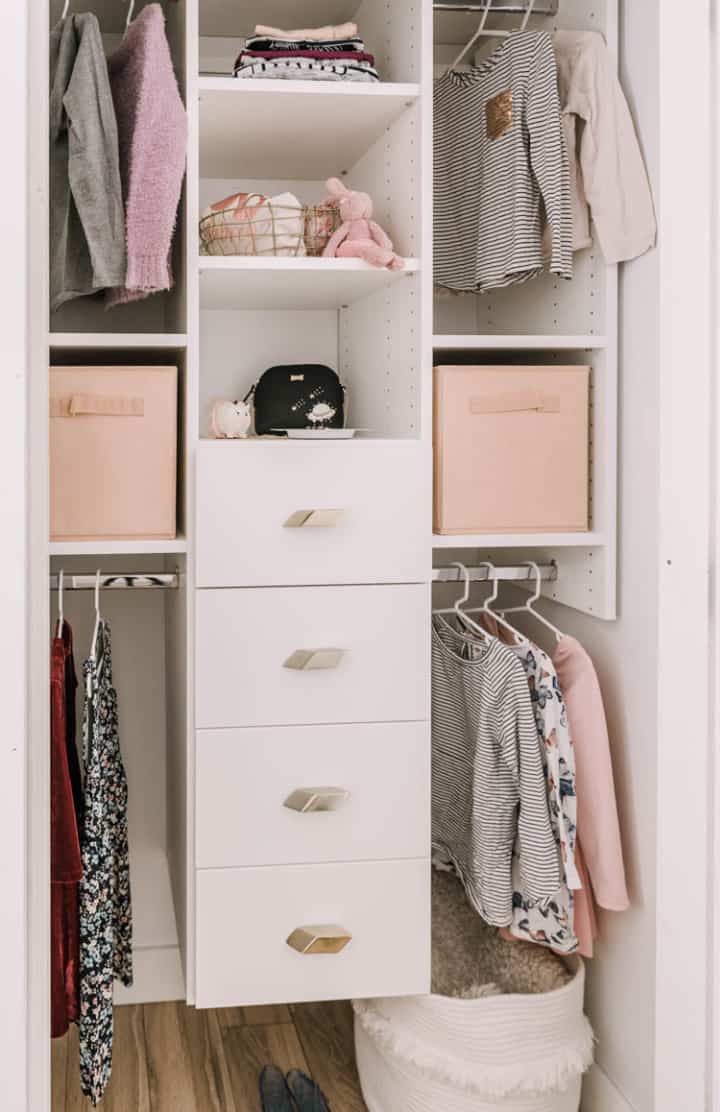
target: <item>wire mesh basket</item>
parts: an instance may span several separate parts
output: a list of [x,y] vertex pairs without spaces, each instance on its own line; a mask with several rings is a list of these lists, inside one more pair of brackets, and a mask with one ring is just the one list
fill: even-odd
[[217,256],[317,256],[321,254],[340,220],[337,208],[331,205],[305,206],[268,199],[258,194],[242,194],[233,199],[232,206],[219,209],[202,218],[200,222],[200,235],[205,254]]
[[315,206],[304,206],[305,226],[304,237],[307,254],[314,257],[321,255],[334,231],[340,226],[341,222],[339,211],[335,205],[319,205]]

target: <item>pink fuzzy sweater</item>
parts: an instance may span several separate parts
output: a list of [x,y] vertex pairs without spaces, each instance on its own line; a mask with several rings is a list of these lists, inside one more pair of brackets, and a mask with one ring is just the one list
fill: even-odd
[[165,20],[160,4],[154,3],[145,7],[130,27],[121,45],[109,59],[110,81],[118,128],[120,167],[126,216],[127,268],[125,287],[110,291],[107,298],[110,305],[136,300],[172,287],[171,246],[185,168],[187,132],[186,114],[179,92],[165,31]]

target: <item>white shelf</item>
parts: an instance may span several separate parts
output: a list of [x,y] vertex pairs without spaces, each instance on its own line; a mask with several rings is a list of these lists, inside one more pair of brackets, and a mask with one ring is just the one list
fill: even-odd
[[49,342],[51,348],[58,349],[171,349],[186,348],[188,336],[184,333],[56,333],[50,333]]
[[408,437],[378,436],[364,432],[358,432],[354,437],[347,439],[328,439],[320,438],[316,440],[269,435],[259,437],[253,434],[245,438],[218,438],[205,434],[200,436],[198,442],[203,445],[204,451],[207,445],[215,446],[218,451],[248,451],[256,447],[260,451],[265,446],[276,446],[280,443],[285,444],[290,452],[297,446],[310,443],[323,444],[328,451],[330,445],[336,446],[335,450],[342,454],[349,444],[369,443],[384,445],[390,443],[401,445],[417,442],[415,438]]
[[420,96],[419,84],[358,84],[338,82],[255,80],[202,76],[199,81],[200,151],[200,177],[220,179],[277,179],[316,180],[349,171],[395,120]]
[[607,347],[607,338],[603,336],[588,335],[490,334],[479,335],[465,334],[458,335],[436,334],[433,339],[434,350],[569,350],[586,349],[601,350]]
[[173,540],[147,539],[133,540],[127,539],[80,541],[51,541],[49,548],[51,556],[109,555],[165,554],[180,553],[187,552],[187,541],[185,537],[179,537]]
[[360,260],[352,259],[237,257],[204,257],[200,259],[200,304],[203,309],[225,310],[240,309],[319,309],[340,308],[398,281],[408,281],[408,276],[419,270],[419,260],[405,259],[405,270],[395,271],[373,267]]
[[500,548],[532,548],[561,547],[572,548],[602,547],[607,543],[604,534],[597,532],[585,532],[587,533],[509,534],[446,535],[432,534],[432,548],[470,548],[477,549]]

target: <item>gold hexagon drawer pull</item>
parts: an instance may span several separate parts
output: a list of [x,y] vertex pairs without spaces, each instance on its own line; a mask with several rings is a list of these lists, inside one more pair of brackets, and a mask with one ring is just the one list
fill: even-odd
[[302,955],[332,955],[339,954],[349,943],[352,939],[351,933],[343,927],[335,925],[309,925],[296,928],[287,938],[287,945]]
[[337,787],[309,787],[307,788],[299,788],[292,792],[284,802],[284,807],[303,814],[321,812],[328,812],[336,810],[342,806],[350,797],[350,791]]
[[284,523],[284,528],[324,528],[335,527],[342,518],[344,511],[340,509],[311,509],[295,511]]

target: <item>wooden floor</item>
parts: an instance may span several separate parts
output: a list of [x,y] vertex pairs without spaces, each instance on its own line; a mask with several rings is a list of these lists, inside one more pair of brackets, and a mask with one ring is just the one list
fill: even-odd
[[[180,1003],[120,1007],[115,1010],[114,1062],[112,1077],[102,1105],[102,1112],[259,1112],[258,1075],[264,1065],[274,1063],[286,1071],[295,1066],[315,1078],[325,1093],[332,1112],[366,1112],[357,1077],[353,1047],[351,1005],[339,1003],[197,1011]],[[52,1112],[84,1112],[92,1106],[82,1095],[79,1082],[77,1031],[74,1027],[65,1038],[53,1041],[52,1076]]]

